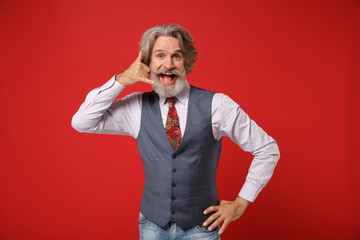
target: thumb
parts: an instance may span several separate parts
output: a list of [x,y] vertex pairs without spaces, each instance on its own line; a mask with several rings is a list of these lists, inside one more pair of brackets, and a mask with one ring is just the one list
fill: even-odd
[[137,62],[141,62],[142,58],[142,54],[140,50],[139,53],[139,54],[136,60]]

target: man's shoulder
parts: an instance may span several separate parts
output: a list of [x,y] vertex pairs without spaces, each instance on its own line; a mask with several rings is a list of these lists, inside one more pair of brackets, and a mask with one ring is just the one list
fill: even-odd
[[115,102],[115,104],[120,105],[137,105],[141,105],[143,97],[143,92],[134,92],[125,96],[120,99],[117,99]]
[[154,102],[159,100],[159,96],[153,91],[148,91],[150,92],[142,92],[141,98],[142,100],[142,102],[147,102],[153,104]]
[[210,90],[205,89],[191,85],[190,92],[190,94],[195,93],[213,94],[211,95],[215,94],[216,94],[216,93]]
[[146,92],[141,92],[143,98],[145,98],[157,96],[157,94],[153,91],[148,91]]

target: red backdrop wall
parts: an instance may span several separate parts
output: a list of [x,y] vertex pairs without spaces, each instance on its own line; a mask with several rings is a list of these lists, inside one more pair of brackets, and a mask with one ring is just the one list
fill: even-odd
[[[103,84],[112,76],[126,69],[137,56],[140,37],[145,30],[157,24],[179,23],[193,33],[199,54],[198,60],[188,80],[193,85],[229,95],[261,126],[277,140],[282,156],[272,179],[241,219],[232,223],[224,234],[222,239],[360,239],[359,180],[359,92],[359,26],[359,1],[268,1],[264,0],[246,1],[183,1],[179,2],[134,0],[130,1],[40,1],[1,0],[0,5],[0,149],[0,240],[23,239],[138,239],[137,223],[143,180],[142,165],[134,139],[122,136],[80,134],[70,127],[71,118],[90,90]],[[243,184],[252,157],[226,138],[218,172],[218,183],[220,199],[234,199]],[[151,87],[141,84],[126,89],[123,95],[135,91],[148,91]]]

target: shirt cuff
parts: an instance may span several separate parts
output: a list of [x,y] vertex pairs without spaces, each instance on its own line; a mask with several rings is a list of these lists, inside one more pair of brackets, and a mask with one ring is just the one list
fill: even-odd
[[243,198],[251,202],[255,202],[254,201],[258,195],[260,193],[261,189],[260,187],[257,187],[250,183],[251,182],[246,181],[243,186],[241,190],[238,195]]

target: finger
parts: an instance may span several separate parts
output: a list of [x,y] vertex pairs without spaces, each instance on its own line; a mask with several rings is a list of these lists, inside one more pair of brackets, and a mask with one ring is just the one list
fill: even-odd
[[218,208],[220,207],[216,206],[212,206],[208,207],[207,209],[205,209],[203,213],[206,215],[207,214],[214,211],[218,211]]
[[222,217],[220,217],[216,219],[217,220],[213,222],[208,228],[209,231],[210,229],[210,231],[220,224],[224,221],[224,218]]
[[[135,72],[136,76],[142,78],[140,77],[149,78],[150,75],[149,72],[145,71],[145,70],[141,65],[137,67],[139,68],[135,70],[137,71]],[[141,62],[140,64],[142,64]]]
[[206,226],[212,222],[216,219],[220,217],[220,213],[217,212],[213,214],[204,221],[203,225]]
[[224,222],[221,227],[218,233],[218,234],[222,234],[225,230],[229,224],[231,222],[224,221]]
[[136,60],[137,62],[141,62],[142,56],[141,50],[140,52],[139,50],[139,54]]
[[214,228],[225,220],[225,217],[220,215],[221,216],[217,216],[215,220],[213,221],[209,227],[211,229],[213,229]]
[[151,69],[146,65],[142,63],[142,65],[143,69],[149,73],[150,73]]
[[155,82],[149,79],[142,77],[138,79],[140,80],[139,81],[146,83],[151,84],[151,85],[155,83]]

